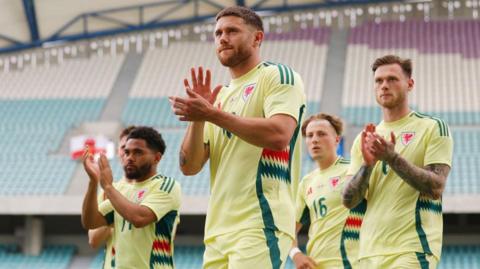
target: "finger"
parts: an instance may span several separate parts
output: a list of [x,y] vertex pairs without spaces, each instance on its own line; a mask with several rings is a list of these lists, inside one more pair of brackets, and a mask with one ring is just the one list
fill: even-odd
[[198,84],[197,79],[195,72],[195,68],[191,68],[191,76],[192,84],[193,88],[196,88]]
[[184,116],[188,114],[185,110],[181,109],[174,109],[173,111],[175,115],[180,116]]
[[361,148],[364,149],[366,147],[367,143],[367,135],[366,131],[362,131],[361,136]]
[[82,160],[85,164],[85,162],[88,157],[88,152],[89,154],[88,149],[88,147],[85,147],[85,148],[82,155]]
[[214,102],[216,99],[219,93],[222,88],[222,85],[217,85],[213,91],[212,94],[212,100],[210,101]]
[[183,104],[187,104],[188,102],[186,98],[176,97],[172,97],[172,99],[168,99],[175,104],[176,103]]
[[362,131],[361,136],[361,141],[364,142],[366,141],[367,135],[366,131],[364,131],[366,130]]
[[211,72],[208,68],[206,71],[206,77],[205,84],[208,88],[210,86],[211,80]]
[[104,153],[102,153],[101,152],[100,157],[103,163],[105,170],[105,171],[109,176],[111,173],[111,169],[108,159]]
[[186,91],[188,96],[192,98],[199,98],[200,96],[200,95],[193,91],[194,90],[188,89]]
[[307,268],[311,269],[315,269],[316,268],[316,264],[314,263],[310,260],[309,260],[307,265],[308,267]]
[[186,107],[186,105],[181,103],[175,103],[170,106],[174,109],[185,109]]
[[375,125],[371,123],[367,124],[367,125],[365,129],[366,129],[366,131],[371,133],[375,132]]
[[100,160],[102,164],[105,169],[110,169],[110,166],[107,158],[105,154],[103,153],[101,153],[100,156]]
[[198,67],[198,84],[202,86],[204,85],[203,76],[203,69],[200,65],[200,67]]
[[367,132],[368,131],[371,131],[371,128],[372,124],[370,123],[368,123],[366,127]]
[[184,87],[187,88],[191,88],[189,83],[187,79],[184,79]]
[[395,145],[396,143],[396,138],[394,133],[392,131],[391,134],[391,143]]

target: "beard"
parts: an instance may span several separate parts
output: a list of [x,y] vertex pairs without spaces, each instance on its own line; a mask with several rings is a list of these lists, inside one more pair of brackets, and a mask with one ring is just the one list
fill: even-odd
[[228,57],[223,57],[222,58],[221,53],[217,53],[217,57],[222,65],[228,67],[234,67],[243,62],[251,56],[251,55],[250,51],[249,51],[242,46],[239,46],[237,50],[233,49],[234,54]]
[[152,164],[145,164],[133,170],[127,170],[126,166],[123,167],[124,169],[125,174],[126,178],[131,180],[134,179],[142,179],[149,174],[151,170]]

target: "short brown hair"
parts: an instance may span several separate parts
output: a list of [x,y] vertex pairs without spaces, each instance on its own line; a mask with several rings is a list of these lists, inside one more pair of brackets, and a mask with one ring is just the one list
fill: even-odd
[[119,139],[123,139],[121,138],[128,136],[131,132],[132,130],[136,128],[136,126],[132,125],[131,125],[127,127],[122,130],[119,136]]
[[410,59],[405,59],[398,57],[400,56],[392,55],[386,55],[384,56],[376,59],[373,64],[372,67],[372,71],[375,72],[378,68],[379,67],[384,65],[397,64],[401,67],[403,71],[408,78],[411,78],[412,72],[412,63]]
[[330,124],[334,129],[337,135],[340,136],[343,134],[343,122],[340,117],[338,117],[334,115],[324,113],[320,113],[311,116],[304,121],[302,125],[302,129],[301,130],[304,137],[306,136],[306,129],[309,123],[316,120],[325,120],[329,122]]
[[233,6],[225,8],[218,13],[216,17],[216,21],[218,21],[221,17],[232,16],[238,17],[243,19],[247,25],[250,25],[263,32],[264,31],[263,24],[262,20],[259,15],[255,13],[252,9],[246,7],[240,6]]

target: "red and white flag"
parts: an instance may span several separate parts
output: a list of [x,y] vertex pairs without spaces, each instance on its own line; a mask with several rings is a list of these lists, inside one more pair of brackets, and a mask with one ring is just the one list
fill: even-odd
[[86,147],[88,146],[91,151],[96,158],[101,153],[105,154],[108,159],[113,159],[115,154],[115,147],[113,142],[103,135],[93,136],[79,135],[81,136],[75,136],[70,139],[70,154],[72,159],[75,160],[81,158],[83,154]]

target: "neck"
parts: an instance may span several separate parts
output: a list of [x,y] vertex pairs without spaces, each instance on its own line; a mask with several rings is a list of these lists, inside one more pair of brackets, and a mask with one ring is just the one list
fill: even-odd
[[147,173],[144,177],[133,180],[136,182],[142,182],[146,180],[151,178],[152,177],[156,175],[156,170],[154,170],[150,171],[148,174]]
[[336,154],[332,154],[332,155],[326,157],[319,160],[316,160],[317,166],[321,169],[319,170],[324,170],[328,168],[335,163],[336,159],[337,159],[337,155]]
[[247,73],[260,63],[261,61],[259,56],[257,52],[255,54],[241,62],[233,67],[229,67],[229,70],[232,78],[235,79],[240,77]]
[[387,108],[383,107],[383,120],[386,122],[393,122],[398,120],[404,117],[409,114],[411,110],[410,109],[407,104],[403,106],[400,106],[392,108]]

